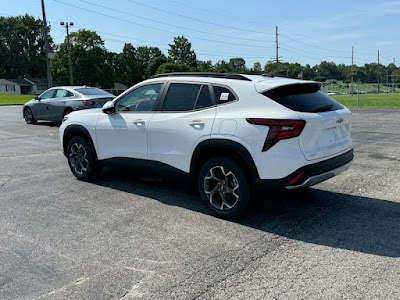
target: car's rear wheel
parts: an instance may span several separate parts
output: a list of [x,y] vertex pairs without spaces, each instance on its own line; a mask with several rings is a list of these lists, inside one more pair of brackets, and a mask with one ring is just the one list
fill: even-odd
[[37,123],[36,119],[35,119],[32,111],[31,108],[27,107],[25,107],[24,110],[24,118],[27,124],[35,124]]
[[72,172],[76,178],[80,179],[78,180],[88,181],[92,179],[99,173],[100,169],[94,152],[92,148],[84,137],[80,136],[76,136],[70,140],[68,145],[67,152],[68,163]]
[[230,219],[244,214],[249,205],[250,199],[250,195],[249,182],[243,169],[237,164],[231,160],[223,157],[217,157],[209,160],[200,168],[198,179],[198,186],[201,197],[212,212],[219,217]]
[[65,116],[69,114],[73,111],[71,108],[66,108],[64,111],[64,115],[62,116]]

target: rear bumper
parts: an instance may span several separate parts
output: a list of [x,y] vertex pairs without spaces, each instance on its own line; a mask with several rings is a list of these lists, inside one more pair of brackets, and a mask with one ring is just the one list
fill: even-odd
[[286,177],[281,179],[266,180],[262,180],[257,184],[261,189],[270,188],[277,188],[296,189],[303,188],[317,184],[335,176],[343,172],[349,168],[354,158],[353,149],[352,149],[340,155],[330,159],[313,164],[307,165],[300,168]]
[[317,184],[333,177],[347,170],[350,166],[352,162],[351,160],[350,162],[342,166],[330,171],[324,172],[324,173],[309,177],[308,177],[303,183],[299,184],[288,185],[284,188],[289,189],[296,189],[308,187]]

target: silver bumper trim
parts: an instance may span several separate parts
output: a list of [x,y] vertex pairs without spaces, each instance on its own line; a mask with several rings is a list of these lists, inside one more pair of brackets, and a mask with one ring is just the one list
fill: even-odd
[[350,162],[340,167],[324,173],[310,177],[303,183],[299,185],[291,186],[287,186],[284,188],[289,189],[297,189],[311,186],[317,184],[333,177],[345,171],[349,168],[353,161]]

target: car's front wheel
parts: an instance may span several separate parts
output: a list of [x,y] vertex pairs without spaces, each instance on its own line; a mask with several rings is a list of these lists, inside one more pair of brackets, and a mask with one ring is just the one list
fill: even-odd
[[36,124],[36,119],[35,119],[32,111],[31,108],[27,107],[25,107],[24,110],[24,118],[27,124]]
[[202,166],[198,175],[198,186],[201,197],[212,212],[219,217],[230,219],[231,218],[235,218],[243,214],[249,206],[250,196],[249,182],[243,169],[237,164],[231,160],[223,157],[216,157],[209,160]]
[[68,145],[67,152],[68,163],[71,170],[75,177],[81,180],[86,181],[91,180],[94,176],[98,174],[99,168],[95,154],[91,147],[85,138],[80,136],[76,136],[70,140]]

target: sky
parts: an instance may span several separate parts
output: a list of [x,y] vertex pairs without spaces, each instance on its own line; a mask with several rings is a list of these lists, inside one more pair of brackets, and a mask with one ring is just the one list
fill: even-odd
[[[351,65],[352,47],[354,47],[354,64],[361,65],[378,61],[378,49],[380,53],[380,63],[386,65],[400,62],[400,0],[377,1],[367,0],[337,1],[291,0],[201,0],[112,0],[45,0],[46,17],[52,28],[51,35],[56,43],[62,43],[66,35],[65,27],[61,26],[59,22],[74,22],[74,26],[70,28],[70,32],[82,29],[94,30],[101,36],[107,49],[119,53],[126,42],[136,46],[158,46],[165,55],[175,36],[184,35],[191,43],[199,60],[211,60],[213,63],[235,57],[245,58],[247,67],[252,67],[255,61],[263,65],[276,57],[276,26],[278,26],[279,59],[283,62],[296,62],[313,66],[324,60]],[[42,19],[41,0],[0,0],[0,16],[14,16],[26,14]]]

